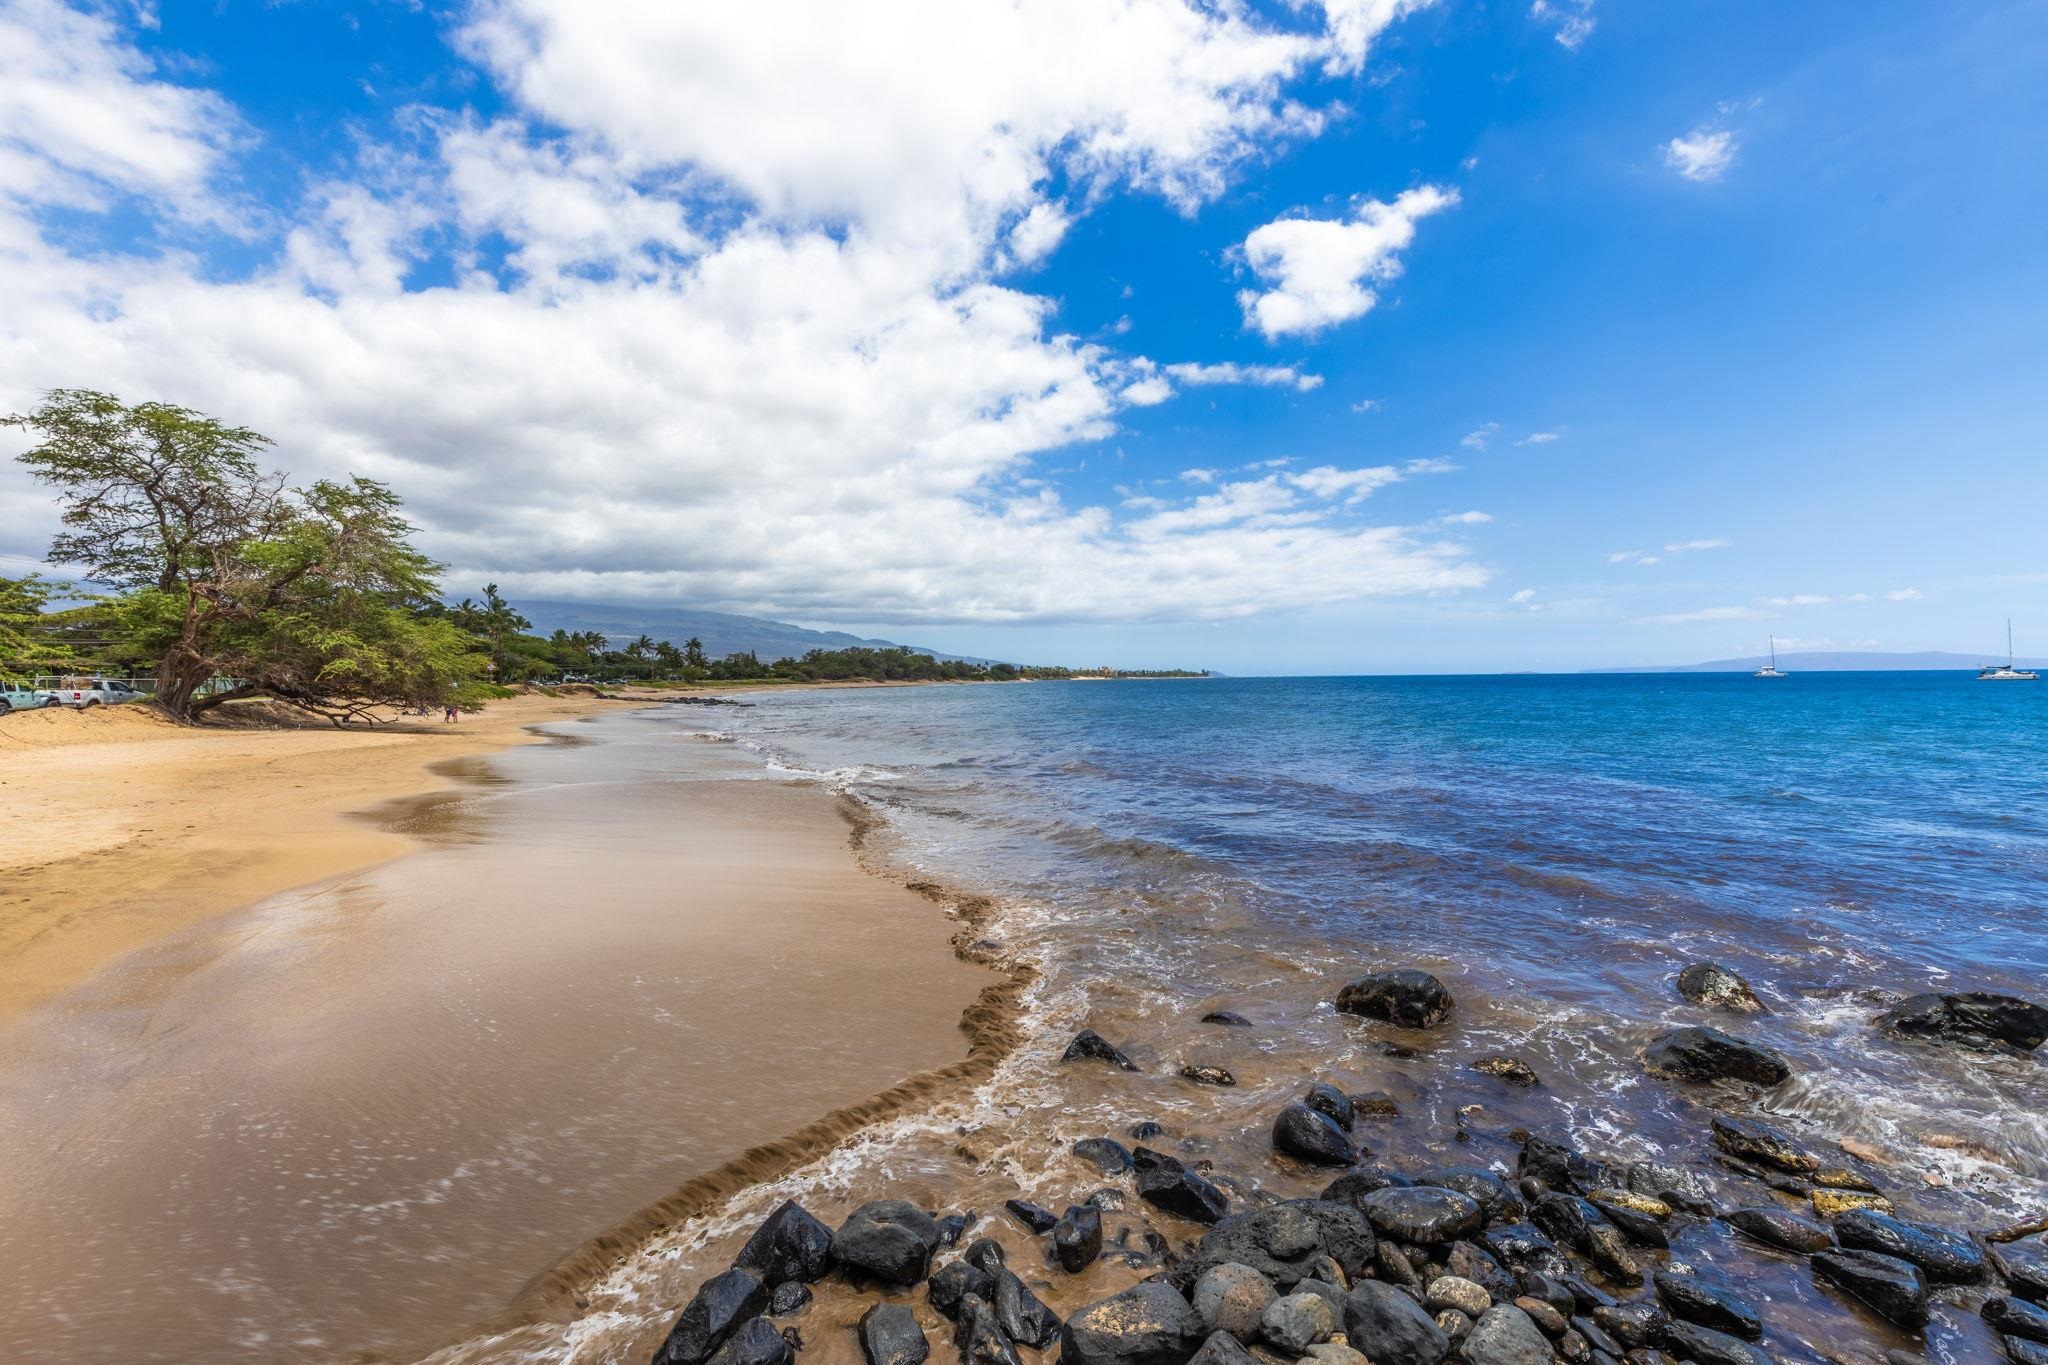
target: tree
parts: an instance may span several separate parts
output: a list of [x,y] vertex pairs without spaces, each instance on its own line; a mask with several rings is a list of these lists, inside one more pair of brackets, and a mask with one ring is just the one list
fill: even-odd
[[110,395],[60,389],[32,414],[7,419],[46,438],[21,458],[42,482],[57,489],[67,530],[52,543],[51,559],[85,565],[93,579],[129,589],[105,607],[131,644],[157,660],[157,701],[177,719],[188,720],[235,698],[268,694],[340,723],[388,706],[446,705],[482,671],[473,641],[445,616],[435,615],[440,566],[414,547],[396,495],[379,483],[359,478],[284,492],[282,476],[264,472],[250,457],[267,439],[186,410],[153,403],[127,408]]
[[508,645],[516,635],[531,628],[531,622],[513,608],[500,594],[497,583],[484,585],[484,603],[480,605],[465,597],[450,613],[461,628],[489,643],[493,668],[501,679],[509,675]]
[[686,641],[684,647],[684,661],[687,666],[700,669],[707,666],[707,661],[700,638],[692,636]]
[[19,578],[0,577],[0,673],[33,671],[36,666],[63,662],[68,650],[49,639],[47,605],[59,589],[34,574]]

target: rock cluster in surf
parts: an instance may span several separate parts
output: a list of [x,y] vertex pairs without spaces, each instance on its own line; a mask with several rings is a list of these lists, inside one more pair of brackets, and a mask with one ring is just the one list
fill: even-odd
[[[1127,1189],[1186,1234],[1177,1242],[1126,1225],[1107,1233],[1104,1216],[1127,1208],[1125,1187],[1113,1184],[1060,1211],[1018,1197],[1005,1206],[1042,1253],[1037,1264],[1015,1267],[989,1237],[968,1238],[975,1214],[936,1214],[900,1200],[875,1200],[856,1209],[834,1230],[791,1202],[756,1229],[731,1268],[705,1281],[654,1356],[655,1365],[791,1365],[802,1335],[770,1319],[799,1311],[828,1273],[857,1289],[912,1297],[921,1292],[964,1365],[1021,1365],[1035,1351],[1064,1365],[1775,1365],[1767,1339],[1773,1303],[1711,1268],[1668,1256],[1673,1232],[1714,1219],[1747,1242],[1799,1263],[1813,1285],[1911,1334],[1926,1325],[1935,1303],[1975,1309],[2015,1365],[2048,1365],[2048,1224],[1973,1235],[1902,1217],[1862,1161],[1824,1156],[1781,1128],[1740,1113],[1711,1120],[1712,1167],[1615,1160],[1550,1135],[1517,1131],[1514,1170],[1454,1165],[1411,1170],[1373,1163],[1357,1122],[1399,1111],[1384,1095],[1354,1096],[1319,1081],[1274,1113],[1271,1159],[1295,1173],[1323,1167],[1337,1173],[1316,1198],[1275,1200],[1244,1182],[1145,1144],[1165,1137],[1155,1123],[1133,1129],[1138,1146],[1091,1135],[1072,1145],[1073,1156],[1114,1182],[1129,1181]],[[1916,997],[1880,1021],[1881,1027],[1934,1042],[2025,1050],[2036,1024],[2027,1002],[1980,995]],[[1654,1041],[1643,1056],[1646,1070],[1682,1082],[1769,1086],[1786,1079],[1791,1063],[1770,1049],[1704,1026],[1678,1029]],[[1339,1009],[1410,1029],[1443,1024],[1455,1008],[1449,991],[1424,971],[1382,972],[1345,987]],[[877,1301],[859,1319],[857,1335],[868,1365],[917,1365],[931,1353],[917,1314],[903,1302]],[[1037,1296],[1053,1277],[1111,1262],[1144,1278],[1061,1319]],[[1681,978],[1681,992],[1709,1008],[1756,1013],[1763,1007],[1739,976],[1720,968]],[[1081,1034],[1064,1059],[1137,1070],[1128,1054],[1093,1031]],[[1541,1083],[1515,1058],[1487,1058],[1477,1068],[1513,1086]],[[1919,1353],[1873,1347],[1834,1360],[1921,1362]],[[1755,1192],[1735,1200],[1721,1190],[1732,1175]]]

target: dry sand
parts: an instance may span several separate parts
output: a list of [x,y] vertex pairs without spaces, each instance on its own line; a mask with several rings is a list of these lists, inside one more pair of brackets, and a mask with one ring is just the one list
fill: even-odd
[[395,857],[412,846],[403,836],[343,817],[353,809],[446,785],[429,765],[535,740],[526,727],[622,705],[588,696],[530,696],[501,700],[455,724],[421,720],[371,729],[182,727],[139,705],[88,711],[46,710],[0,716],[0,1026],[77,983],[106,961],[193,923],[281,891]]

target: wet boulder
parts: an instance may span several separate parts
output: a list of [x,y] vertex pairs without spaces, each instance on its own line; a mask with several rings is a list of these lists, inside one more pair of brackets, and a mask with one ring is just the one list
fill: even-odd
[[1553,1192],[1542,1197],[1530,1207],[1529,1216],[1532,1222],[1557,1243],[1582,1252],[1591,1246],[1592,1229],[1604,1221],[1603,1216],[1589,1201],[1574,1195]]
[[1116,1295],[1080,1309],[1067,1321],[1061,1336],[1062,1365],[1183,1365],[1207,1337],[1199,1314],[1179,1292],[1163,1280],[1147,1280]]
[[1096,1260],[1101,1252],[1103,1240],[1101,1209],[1088,1205],[1069,1207],[1053,1228],[1053,1242],[1056,1259],[1067,1273],[1078,1273]]
[[1179,1069],[1178,1075],[1194,1084],[1225,1088],[1235,1087],[1237,1083],[1235,1075],[1221,1065],[1207,1064],[1186,1064]]
[[1293,1103],[1284,1108],[1273,1123],[1272,1138],[1274,1146],[1281,1153],[1312,1164],[1334,1166],[1349,1166],[1358,1159],[1358,1152],[1348,1135],[1327,1115],[1302,1103]]
[[1456,1002],[1439,979],[1426,972],[1410,968],[1366,975],[1344,986],[1335,999],[1337,1011],[1413,1028],[1430,1028],[1448,1018]]
[[1214,1185],[1176,1159],[1142,1146],[1134,1154],[1138,1192],[1141,1198],[1166,1211],[1197,1222],[1213,1224],[1225,1216],[1229,1201]]
[[1477,1201],[1485,1217],[1491,1220],[1518,1219],[1525,1213],[1523,1201],[1507,1180],[1492,1171],[1476,1167],[1450,1167],[1425,1172],[1416,1184],[1454,1190]]
[[1350,1097],[1336,1087],[1327,1083],[1318,1082],[1311,1085],[1305,1094],[1302,1102],[1332,1119],[1340,1128],[1348,1131],[1357,1119],[1354,1103]]
[[1893,1034],[1977,1050],[1991,1050],[2004,1046],[2030,1053],[2048,1039],[2048,1008],[2020,998],[1984,992],[1922,994],[1907,999],[1877,1018],[1878,1026]]
[[1201,1022],[1229,1027],[1252,1027],[1252,1021],[1241,1013],[1227,1010],[1210,1011],[1201,1017]]
[[1979,1283],[1989,1269],[1983,1252],[1968,1237],[1931,1225],[1908,1222],[1872,1209],[1851,1210],[1832,1219],[1836,1241],[1844,1248],[1878,1252],[1914,1263],[1929,1279],[1943,1283]]
[[1412,1298],[1392,1286],[1372,1280],[1362,1280],[1353,1287],[1345,1301],[1344,1326],[1349,1345],[1366,1356],[1375,1365],[1439,1365],[1450,1349],[1450,1339],[1431,1317]]
[[1219,1331],[1211,1334],[1203,1344],[1189,1360],[1186,1365],[1259,1365],[1258,1358],[1253,1356],[1243,1345],[1239,1339],[1228,1332]]
[[1469,1242],[1461,1241],[1451,1245],[1444,1258],[1446,1275],[1459,1277],[1480,1285],[1494,1298],[1507,1299],[1514,1297],[1517,1290],[1515,1279],[1492,1255]]
[[1699,1214],[1712,1213],[1712,1190],[1698,1172],[1685,1167],[1645,1160],[1631,1164],[1626,1170],[1625,1183],[1630,1192],[1659,1199],[1675,1207]]
[[1727,1116],[1715,1116],[1712,1121],[1712,1139],[1716,1147],[1732,1156],[1761,1165],[1796,1174],[1810,1173],[1818,1170],[1821,1162],[1781,1130],[1759,1121]]
[[1022,1365],[1015,1344],[1000,1327],[993,1306],[978,1298],[969,1298],[963,1302],[961,1315],[956,1323],[955,1343],[962,1365]]
[[962,1257],[967,1263],[980,1269],[993,1279],[1006,1265],[1006,1256],[1002,1245],[990,1237],[977,1238],[966,1249]]
[[1463,1341],[1460,1349],[1462,1360],[1469,1365],[1550,1365],[1552,1354],[1550,1342],[1527,1311],[1513,1305],[1496,1305],[1484,1311],[1477,1319]]
[[1453,1274],[1446,1274],[1432,1281],[1425,1290],[1423,1307],[1432,1314],[1452,1308],[1475,1320],[1492,1305],[1493,1296],[1481,1283]]
[[1226,1218],[1204,1235],[1197,1249],[1175,1272],[1178,1283],[1192,1284],[1211,1267],[1232,1264],[1248,1267],[1285,1291],[1312,1276],[1324,1258],[1333,1259],[1348,1277],[1357,1278],[1373,1261],[1377,1242],[1369,1224],[1356,1208],[1317,1199],[1284,1202]]
[[752,1271],[764,1284],[773,1287],[789,1281],[814,1282],[829,1272],[834,1263],[832,1230],[792,1200],[780,1205],[754,1232],[735,1259],[734,1267]]
[[1717,1331],[1749,1339],[1761,1337],[1762,1327],[1760,1316],[1749,1303],[1725,1288],[1693,1275],[1663,1271],[1653,1277],[1657,1295],[1668,1311],[1676,1318],[1699,1324]]
[[1606,1163],[1586,1155],[1567,1145],[1533,1134],[1524,1141],[1517,1165],[1517,1176],[1539,1180],[1549,1189],[1581,1194],[1621,1183],[1619,1173]]
[[1479,1202],[1470,1196],[1451,1189],[1426,1186],[1385,1188],[1360,1200],[1358,1206],[1377,1234],[1403,1243],[1434,1246],[1459,1240],[1478,1232],[1484,1220]]
[[1714,963],[1701,962],[1687,965],[1677,976],[1676,989],[1682,997],[1705,1008],[1744,1014],[1756,1014],[1768,1012],[1747,981],[1734,971]]
[[2035,1302],[2048,1302],[2048,1238],[2033,1236],[1994,1248],[1991,1254],[1999,1272],[2019,1297]]
[[1517,1274],[1532,1270],[1548,1273],[1554,1270],[1563,1271],[1564,1263],[1553,1242],[1536,1227],[1529,1224],[1499,1224],[1488,1228],[1476,1239],[1480,1246],[1510,1271]]
[[940,1247],[951,1247],[957,1244],[966,1231],[978,1217],[974,1212],[949,1214],[937,1219],[940,1235]]
[[1777,1365],[1772,1356],[1738,1337],[1695,1322],[1671,1321],[1661,1336],[1662,1343],[1681,1358],[1697,1365]]
[[834,1236],[834,1249],[842,1268],[890,1285],[907,1287],[922,1282],[929,1272],[930,1259],[939,1246],[941,1234],[936,1219],[902,1199],[870,1202],[853,1211]]
[[766,1318],[756,1316],[739,1325],[726,1340],[712,1358],[712,1365],[790,1365],[795,1356],[787,1340]]
[[1774,1207],[1752,1207],[1729,1210],[1719,1215],[1720,1219],[1746,1236],[1778,1249],[1799,1254],[1810,1254],[1833,1247],[1836,1243],[1832,1232],[1822,1225]]
[[1643,1054],[1644,1065],[1654,1073],[1689,1082],[1730,1080],[1770,1087],[1783,1081],[1792,1073],[1788,1062],[1778,1051],[1705,1026],[1694,1026],[1668,1031],[1650,1044]]
[[1916,1331],[1928,1321],[1928,1288],[1918,1268],[1908,1261],[1881,1253],[1858,1250],[1837,1250],[1815,1253],[1810,1262],[1815,1277],[1832,1284],[1855,1297],[1897,1325]]
[[1529,1088],[1539,1085],[1537,1073],[1525,1062],[1518,1058],[1507,1056],[1490,1056],[1475,1060],[1470,1065],[1472,1070],[1495,1077],[1516,1087]]
[[1356,1207],[1363,1198],[1381,1189],[1410,1186],[1417,1183],[1413,1178],[1383,1167],[1364,1167],[1350,1171],[1339,1177],[1321,1192],[1319,1199]]
[[1985,1323],[2002,1334],[2048,1344],[2048,1310],[2024,1300],[2006,1296],[1998,1296],[1985,1301],[1980,1311]]
[[757,1274],[748,1269],[734,1268],[706,1281],[686,1306],[653,1359],[653,1365],[701,1365],[712,1357],[741,1323],[760,1316],[768,1306],[769,1292]]
[[1115,1175],[1131,1170],[1134,1164],[1131,1151],[1120,1143],[1105,1137],[1081,1138],[1071,1147],[1075,1156],[1092,1164],[1104,1174]]
[[1013,1197],[1005,1202],[1005,1209],[1035,1235],[1041,1235],[1053,1229],[1059,1217],[1049,1209],[1033,1202]]
[[2003,1341],[2008,1360],[2014,1365],[2048,1365],[2048,1346],[2015,1336],[2006,1336]]
[[994,1273],[995,1294],[993,1305],[998,1325],[1012,1341],[1036,1348],[1047,1346],[1058,1336],[1061,1326],[1059,1317],[1037,1298],[1014,1272],[1004,1268]]
[[810,1305],[814,1296],[809,1286],[801,1281],[790,1280],[777,1285],[771,1293],[768,1314],[777,1318],[795,1315]]
[[1597,1197],[1589,1201],[1594,1209],[1634,1244],[1655,1249],[1669,1249],[1669,1237],[1659,1220],[1633,1204],[1617,1202]]
[[1223,1263],[1204,1271],[1195,1282],[1190,1298],[1206,1329],[1246,1341],[1256,1335],[1264,1311],[1278,1296],[1273,1284],[1252,1267],[1235,1263]]
[[1126,1071],[1135,1072],[1139,1069],[1126,1054],[1092,1029],[1087,1029],[1078,1034],[1069,1045],[1062,1056],[1062,1061],[1099,1060]]
[[1640,1300],[1632,1302],[1596,1307],[1589,1313],[1593,1322],[1631,1351],[1639,1350],[1661,1340],[1672,1324],[1669,1315],[1653,1301]]
[[992,1305],[995,1292],[994,1277],[982,1268],[963,1259],[952,1262],[933,1274],[928,1284],[928,1296],[934,1310],[949,1320],[959,1321],[966,1300],[972,1297]]
[[1312,1345],[1326,1341],[1338,1331],[1339,1314],[1327,1298],[1312,1292],[1297,1292],[1275,1298],[1262,1313],[1259,1328],[1261,1337],[1270,1345],[1286,1354],[1299,1357]]
[[918,1365],[930,1355],[929,1345],[912,1311],[903,1305],[878,1303],[868,1309],[858,1322],[858,1336],[867,1365]]

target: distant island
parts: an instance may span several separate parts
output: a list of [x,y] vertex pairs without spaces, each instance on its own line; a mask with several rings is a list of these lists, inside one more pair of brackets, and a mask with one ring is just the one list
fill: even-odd
[[[1993,660],[1988,656],[1936,651],[1896,653],[1846,651],[1798,653],[1779,653],[1778,665],[1786,671],[1972,671]],[[1616,667],[1579,670],[1588,674],[1632,674],[1752,672],[1768,660],[1762,655],[1679,665]],[[2048,660],[2020,659],[2015,661],[2017,668],[2048,668]]]

